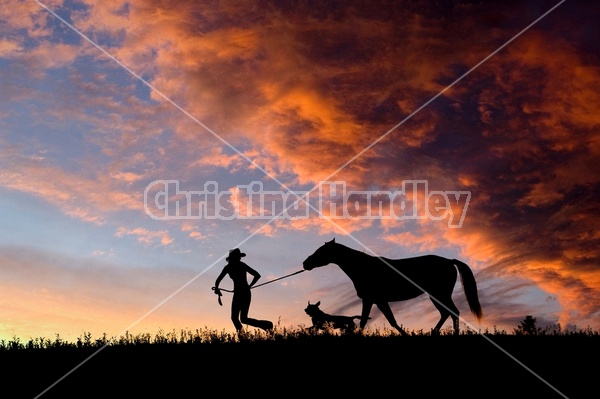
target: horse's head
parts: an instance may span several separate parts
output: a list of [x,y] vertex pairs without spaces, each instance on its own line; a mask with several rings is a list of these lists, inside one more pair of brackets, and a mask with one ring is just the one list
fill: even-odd
[[303,268],[306,270],[311,270],[314,268],[324,266],[333,262],[332,253],[335,246],[335,238],[328,242],[327,242],[319,248],[303,262]]

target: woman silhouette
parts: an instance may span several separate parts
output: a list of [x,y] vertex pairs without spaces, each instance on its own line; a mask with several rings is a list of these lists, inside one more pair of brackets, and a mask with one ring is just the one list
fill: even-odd
[[[241,252],[238,248],[229,251],[229,256],[225,259],[228,263],[216,279],[214,289],[215,294],[220,295],[219,285],[222,279],[228,274],[233,281],[234,290],[231,306],[231,319],[238,332],[242,330],[243,324],[245,324],[266,330],[271,330],[273,327],[273,322],[266,320],[258,320],[248,317],[248,314],[251,301],[251,289],[256,283],[261,276],[258,272],[240,260],[247,254]],[[253,276],[252,281],[248,284],[247,277],[247,273]]]

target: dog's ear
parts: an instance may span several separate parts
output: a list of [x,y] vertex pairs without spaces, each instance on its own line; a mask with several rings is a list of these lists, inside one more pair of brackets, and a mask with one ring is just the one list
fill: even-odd
[[319,301],[314,305],[319,306],[320,305],[320,301]]

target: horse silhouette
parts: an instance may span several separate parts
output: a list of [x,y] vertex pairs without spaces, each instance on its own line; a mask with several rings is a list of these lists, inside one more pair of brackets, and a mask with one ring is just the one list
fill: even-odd
[[482,316],[482,310],[479,302],[476,282],[470,267],[457,259],[449,259],[435,255],[427,255],[410,258],[398,259],[371,256],[335,242],[335,238],[320,247],[303,262],[304,269],[309,270],[330,264],[337,264],[353,283],[358,297],[362,299],[362,309],[360,327],[364,328],[367,323],[373,304],[377,306],[393,328],[404,334],[403,330],[397,323],[388,302],[408,300],[426,293],[442,316],[432,332],[437,334],[446,320],[451,316],[455,334],[459,334],[459,311],[452,299],[453,290],[456,283],[458,270],[470,310],[480,320]]

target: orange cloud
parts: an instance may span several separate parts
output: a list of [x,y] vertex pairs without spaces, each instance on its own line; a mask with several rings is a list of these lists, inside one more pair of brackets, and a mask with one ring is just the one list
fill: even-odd
[[0,40],[0,57],[7,58],[11,58],[15,56],[23,50],[19,42],[4,38]]
[[0,184],[7,188],[31,194],[40,197],[56,206],[69,216],[95,223],[104,223],[106,212],[112,212],[120,210],[141,210],[143,206],[140,194],[136,194],[113,187],[107,182],[84,178],[76,174],[68,172],[62,169],[46,165],[42,160],[17,157],[12,159],[8,158],[11,152],[7,151],[1,155],[6,165],[0,173]]
[[[269,168],[273,173],[293,172],[301,183],[316,182],[336,169],[400,119],[419,102],[407,105],[408,99],[443,88],[435,80],[443,70],[433,67],[449,56],[460,59],[460,51],[472,53],[474,48],[450,47],[438,39],[447,34],[442,28],[425,30],[423,18],[408,18],[402,35],[394,35],[398,26],[391,20],[372,19],[348,10],[352,22],[331,20],[324,24],[317,19],[309,20],[282,15],[282,11],[261,10],[263,18],[242,27],[219,23],[223,17],[222,10],[207,8],[201,12],[208,26],[200,35],[192,21],[191,2],[182,2],[175,8],[140,1],[132,4],[126,15],[120,5],[94,6],[77,16],[77,24],[84,32],[92,26],[118,37],[125,28],[119,56],[135,70],[142,71],[152,65],[156,75],[152,82],[223,137],[237,141],[238,137],[249,140],[256,149],[257,157],[262,163],[277,162],[277,168]],[[401,136],[408,145],[417,146],[427,140],[435,124],[423,120],[424,128],[410,131]],[[356,107],[357,102],[369,107],[380,107],[386,102],[388,124],[377,121]],[[242,17],[239,9],[228,9],[230,21]],[[347,169],[361,168],[369,154],[356,161]],[[329,48],[341,57],[338,61],[320,47]],[[425,42],[430,44],[428,52],[417,51]],[[408,47],[404,53],[396,52],[393,46]],[[188,138],[192,137],[187,129],[179,132]],[[403,99],[397,95],[403,91],[408,94]],[[352,65],[350,54],[358,55]],[[314,162],[314,155],[319,154],[319,163]],[[378,86],[375,90],[370,87],[375,81]],[[393,45],[385,44],[392,37]],[[348,55],[340,51],[347,47]],[[349,61],[342,66],[340,60]]]
[[164,246],[169,245],[173,243],[173,238],[171,238],[167,230],[155,231],[150,231],[144,228],[138,227],[139,228],[130,229],[123,227],[119,227],[115,233],[115,237],[123,237],[128,235],[132,235],[136,237],[139,242],[147,246],[148,246],[156,242],[160,245]]

